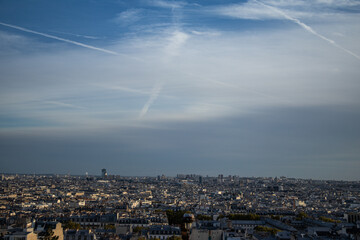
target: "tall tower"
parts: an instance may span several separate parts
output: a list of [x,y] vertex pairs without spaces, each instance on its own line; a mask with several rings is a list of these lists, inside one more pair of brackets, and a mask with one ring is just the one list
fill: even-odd
[[105,168],[103,169],[102,170],[102,178],[106,178],[107,176],[107,172]]
[[217,182],[219,183],[223,183],[224,181],[223,174],[219,174],[218,177]]

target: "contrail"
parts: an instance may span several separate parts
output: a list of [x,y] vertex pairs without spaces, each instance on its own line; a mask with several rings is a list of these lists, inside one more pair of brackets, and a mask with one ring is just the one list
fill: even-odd
[[158,97],[163,87],[163,86],[162,82],[158,82],[160,81],[156,82],[151,92],[151,94],[148,100],[143,107],[139,115],[139,118],[143,118],[146,114],[148,111],[150,107],[153,103]]
[[360,60],[360,56],[345,48],[339,45],[333,40],[326,37],[318,33],[309,26],[297,19],[290,16],[284,12],[274,7],[268,5],[256,0],[253,0],[256,2],[272,10],[273,11],[278,13],[287,19],[297,24],[303,28],[307,31],[320,38],[326,41],[334,46],[351,55],[359,60]]
[[100,39],[100,37],[91,36],[78,34],[71,33],[59,31],[52,31],[50,32],[57,33],[68,35],[79,37],[90,39]]
[[[187,35],[180,31],[176,30],[173,34],[172,38],[170,42],[165,48],[166,51],[167,49],[167,54],[172,55],[177,55],[177,50],[187,40]],[[150,107],[158,97],[163,88],[163,81],[161,82],[157,81],[153,87],[151,94],[148,100],[143,107],[139,115],[139,118],[143,118],[147,113]],[[178,16],[179,14],[175,12],[175,9],[183,7],[181,5],[171,4],[173,5],[168,5],[168,3],[161,1],[157,1],[157,4],[164,7],[169,7],[171,8],[172,18],[172,22],[176,29],[178,28],[180,17]]]
[[98,87],[101,87],[107,89],[114,90],[118,90],[126,92],[135,93],[145,95],[151,95],[151,93],[150,91],[146,91],[138,89],[131,88],[127,87],[119,86],[120,85],[113,86],[109,86],[98,84],[90,84],[90,85]]
[[99,51],[110,54],[114,55],[118,55],[118,53],[113,51],[108,50],[101,48],[96,47],[78,42],[67,39],[62,38],[52,35],[35,31],[25,28],[13,25],[0,22],[0,25],[6,26],[12,28],[22,31],[35,34],[49,38],[65,42],[79,46],[90,49]]
[[61,102],[55,101],[44,101],[44,103],[56,105],[64,107],[66,107],[80,109],[87,109],[85,108],[80,106],[72,105],[74,104],[69,104]]

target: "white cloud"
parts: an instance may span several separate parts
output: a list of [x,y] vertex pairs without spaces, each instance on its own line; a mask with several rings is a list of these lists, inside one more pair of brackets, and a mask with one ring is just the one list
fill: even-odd
[[140,9],[129,9],[127,10],[122,12],[118,14],[117,15],[114,20],[117,23],[122,24],[126,24],[133,23],[139,21],[142,17],[142,10]]
[[258,1],[250,0],[249,1],[239,4],[212,6],[207,9],[209,13],[215,14],[227,17],[242,19],[257,20],[282,19],[282,16],[271,10],[262,6],[260,2],[268,6],[275,7],[292,17],[304,19],[303,18],[316,20],[320,18],[322,19],[327,18],[332,21],[329,17],[342,17],[342,11],[338,10],[341,8],[360,6],[359,1],[350,1],[346,0],[340,1],[327,0],[309,1],[299,1],[291,0],[287,1],[283,0],[279,1],[269,0]]
[[76,34],[67,32],[59,31],[51,31],[51,32],[63,34],[72,36],[79,37],[87,39],[92,39],[96,40],[98,39],[102,39],[102,37],[93,36],[80,34]]
[[192,30],[191,33],[195,35],[200,35],[211,36],[209,37],[214,36],[218,36],[222,34],[218,31],[202,31]]
[[[168,39],[168,43],[165,48],[165,59],[169,59],[170,58],[179,55],[181,47],[185,44],[189,37],[186,33],[177,30],[172,33],[172,36]],[[143,118],[147,113],[152,104],[155,102],[163,88],[164,80],[156,80],[156,82],[152,89],[150,96],[148,100],[143,107],[139,115],[140,118]]]
[[[345,52],[351,55],[357,59],[360,60],[360,56],[353,52],[336,43],[335,42],[335,41],[324,36],[315,31],[315,30],[306,24],[300,21],[300,20],[293,17],[278,9],[260,2],[259,1],[260,4],[276,13],[277,13],[287,19],[297,24],[304,29],[319,38],[329,43],[335,47],[340,49]],[[258,2],[257,0],[254,1]]]
[[165,8],[175,9],[177,8],[181,8],[186,5],[186,2],[180,1],[176,1],[158,0],[148,0],[148,4],[152,5],[153,6]]
[[181,31],[175,30],[168,39],[168,43],[165,48],[165,50],[166,54],[172,56],[176,56],[180,54],[180,50],[189,38],[189,35]]
[[279,19],[282,17],[270,10],[264,8],[258,4],[254,2],[247,2],[243,4],[238,4],[226,6],[221,6],[212,10],[213,12],[218,14],[221,15],[234,18],[245,19],[261,20],[264,19]]
[[360,4],[360,2],[359,1],[345,0],[316,0],[315,2],[319,4],[327,5],[331,7],[350,7],[359,6]]
[[[284,18],[277,13],[269,9],[263,7],[262,5],[255,1],[250,1],[240,4],[226,5],[214,7],[209,8],[209,12],[215,14],[233,18],[243,19],[256,20],[282,19]],[[292,16],[301,17],[311,16],[313,14],[308,12],[300,11],[293,9],[286,9],[287,13],[291,14]]]
[[119,53],[105,49],[97,47],[71,40],[62,38],[52,35],[35,31],[29,29],[14,25],[0,22],[0,26],[1,25],[11,28],[16,29],[21,31],[30,33],[42,36],[48,38],[54,39],[60,41],[65,42],[82,47],[94,50],[103,52],[109,54],[116,55]]
[[[177,30],[170,28],[166,31],[155,32],[146,36],[138,36],[134,39],[123,39],[113,48],[120,52],[126,49],[128,56],[119,55],[111,57],[91,51],[83,51],[77,48],[66,51],[59,47],[52,52],[46,51],[0,59],[1,84],[0,95],[0,112],[23,119],[29,118],[58,125],[65,126],[72,129],[81,128],[94,128],[150,125],[164,121],[180,121],[203,120],[252,113],[264,108],[296,106],[313,106],[337,104],[358,104],[358,62],[330,44],[324,44],[323,40],[314,37],[299,27],[271,31],[253,31],[248,34],[202,28]],[[344,42],[349,49],[357,48],[359,36],[356,24],[350,25],[348,19],[343,23],[339,20],[336,27],[345,33]],[[334,32],[333,22],[319,25],[311,26],[316,32]]]
[[117,90],[132,93],[140,94],[145,95],[150,95],[151,93],[150,91],[146,91],[139,89],[132,88],[116,85],[111,85],[97,84],[93,84],[94,86],[99,87],[106,88],[104,89]]
[[65,107],[79,109],[86,109],[83,107],[72,104],[64,103],[65,102],[53,101],[44,101],[45,104],[51,104],[56,105],[61,107]]
[[163,83],[161,82],[156,82],[156,83],[153,88],[151,92],[151,94],[148,100],[143,107],[139,115],[140,118],[143,118],[147,113],[150,107],[158,97],[163,87]]

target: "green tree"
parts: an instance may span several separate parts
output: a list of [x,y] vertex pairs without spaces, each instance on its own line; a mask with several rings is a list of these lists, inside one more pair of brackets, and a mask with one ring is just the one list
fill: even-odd
[[104,228],[107,230],[115,230],[115,228],[114,224],[107,224],[107,226],[106,224]]
[[263,232],[268,232],[272,234],[273,235],[274,235],[281,230],[278,229],[264,226],[258,226],[254,228],[256,231]]
[[304,212],[299,212],[297,215],[296,220],[301,220],[305,218],[308,218],[308,215]]
[[177,224],[180,225],[184,223],[184,220],[183,215],[189,212],[178,210],[180,211],[167,210],[166,213],[168,219],[169,225],[173,225]]
[[324,222],[339,223],[342,221],[336,220],[322,216],[320,216],[319,219]]
[[63,224],[63,228],[66,229],[72,229],[76,230],[81,229],[81,225],[78,223],[76,223],[72,221],[67,221],[69,222],[66,222]]
[[272,215],[270,216],[272,219],[279,220],[282,218],[278,215]]
[[145,227],[138,226],[134,228],[133,231],[134,233],[138,233],[141,232],[144,228]]
[[54,232],[52,231],[51,227],[47,227],[44,235],[44,240],[58,240],[59,236],[54,236]]
[[182,238],[178,236],[172,236],[167,239],[169,240],[182,240]]

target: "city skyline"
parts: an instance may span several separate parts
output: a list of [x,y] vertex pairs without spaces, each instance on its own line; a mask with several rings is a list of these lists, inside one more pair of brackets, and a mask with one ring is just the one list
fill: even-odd
[[196,175],[179,175],[173,178],[163,176],[153,177],[132,178],[117,176],[106,176],[107,169],[101,169],[101,176],[95,177],[63,176],[1,175],[0,215],[1,227],[0,237],[7,239],[26,237],[30,240],[42,239],[50,235],[58,236],[58,240],[86,239],[90,240],[131,239],[207,240],[210,238],[214,240],[263,240],[320,239],[356,239],[359,235],[360,182],[330,181],[322,181],[286,178],[241,178],[234,176],[200,177]]
[[51,2],[43,0],[32,1],[0,1],[0,170],[9,173],[99,174],[99,169],[106,168],[109,174],[132,176],[155,176],[163,174],[173,176],[179,173],[196,173],[204,176],[222,174],[226,175],[282,177],[359,181],[360,157],[360,44],[360,2],[350,0],[338,1],[277,1],[267,0],[231,1],[176,1],[154,0],[120,1],[71,1]]

